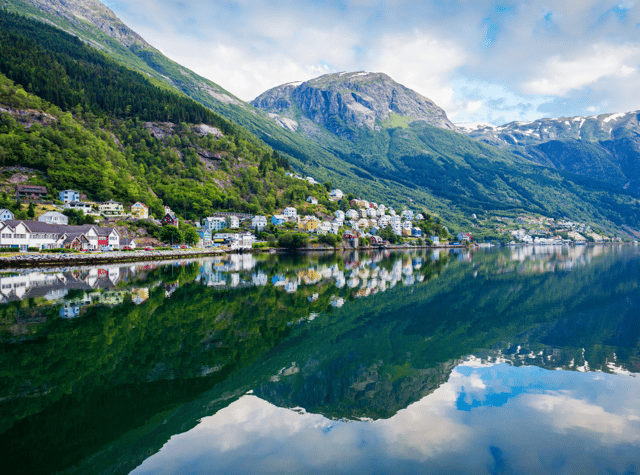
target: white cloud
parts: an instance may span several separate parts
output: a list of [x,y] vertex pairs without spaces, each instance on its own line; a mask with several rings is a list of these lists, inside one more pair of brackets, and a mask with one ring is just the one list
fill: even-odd
[[586,55],[580,58],[574,58],[566,59],[556,56],[548,60],[543,69],[546,75],[523,84],[524,93],[533,94],[563,96],[572,90],[579,89],[592,84],[604,77],[611,76],[623,77],[632,74],[637,69],[626,64],[630,61],[639,61],[640,49],[634,45],[594,45]]
[[384,72],[400,83],[431,99],[451,114],[463,106],[455,100],[450,81],[455,70],[464,64],[467,56],[464,50],[453,42],[445,41],[418,30],[411,33],[390,34],[382,36],[369,51],[369,57],[365,69]]

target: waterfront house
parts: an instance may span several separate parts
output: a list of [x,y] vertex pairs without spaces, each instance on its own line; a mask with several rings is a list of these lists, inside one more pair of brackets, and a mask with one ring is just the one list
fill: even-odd
[[119,248],[121,249],[125,247],[128,247],[132,249],[135,249],[137,245],[134,239],[132,238],[120,238],[119,241]]
[[457,240],[460,242],[468,242],[472,240],[472,238],[471,234],[467,233],[459,232],[457,235]]
[[37,221],[10,220],[0,223],[0,247],[16,247],[26,251],[28,247],[34,247],[40,249],[49,249],[66,247],[70,248],[94,250],[107,246],[118,249],[120,236],[115,228],[108,228],[92,225],[68,226]]
[[431,235],[430,238],[434,245],[436,245],[440,244],[440,237],[435,235]]
[[59,199],[64,203],[76,202],[80,201],[80,194],[78,191],[74,190],[65,190],[60,192],[59,193]]
[[209,230],[201,229],[197,231],[200,238],[199,243],[198,242],[199,247],[207,247],[212,245],[213,243],[212,238],[212,234]]
[[421,237],[422,235],[422,231],[420,228],[416,227],[415,227],[413,228],[412,229],[412,236],[417,237]]

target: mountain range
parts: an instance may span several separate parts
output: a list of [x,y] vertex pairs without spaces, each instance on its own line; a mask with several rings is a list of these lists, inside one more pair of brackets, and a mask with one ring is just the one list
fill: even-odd
[[471,137],[502,149],[507,150],[540,164],[609,182],[620,188],[636,192],[640,191],[640,110],[635,112],[603,114],[597,116],[550,119],[542,119],[531,122],[513,122],[502,126],[478,125],[459,129]]
[[264,93],[249,104],[235,97],[223,88],[168,59],[120,21],[109,9],[96,0],[0,0],[0,7],[53,25],[72,34],[129,69],[140,72],[155,86],[187,96],[242,127],[285,156],[297,171],[372,200],[386,202],[397,207],[426,209],[457,229],[467,228],[473,224],[471,216],[512,215],[531,213],[586,222],[598,228],[631,235],[640,228],[637,193],[639,171],[637,114],[615,114],[593,118],[547,119],[529,124],[515,123],[500,127],[479,127],[469,130],[453,125],[443,110],[427,98],[397,83],[383,73],[351,72],[326,75],[306,82],[285,84]]

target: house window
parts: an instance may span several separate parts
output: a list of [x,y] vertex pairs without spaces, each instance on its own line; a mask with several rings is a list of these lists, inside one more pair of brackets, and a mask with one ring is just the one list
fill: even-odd
[[2,238],[11,238],[12,236],[12,234],[7,233],[3,233],[2,236]]

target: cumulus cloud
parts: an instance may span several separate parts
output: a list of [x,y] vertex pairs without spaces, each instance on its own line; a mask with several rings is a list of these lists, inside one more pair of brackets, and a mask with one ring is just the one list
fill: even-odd
[[634,45],[594,45],[585,56],[577,58],[562,58],[558,56],[548,59],[543,70],[545,75],[523,84],[523,90],[529,94],[534,94],[556,96],[565,96],[569,91],[590,85],[607,76],[622,77],[627,77],[637,71],[633,64],[640,64],[640,48]]

